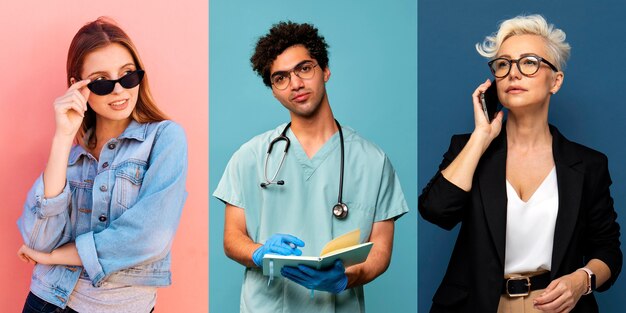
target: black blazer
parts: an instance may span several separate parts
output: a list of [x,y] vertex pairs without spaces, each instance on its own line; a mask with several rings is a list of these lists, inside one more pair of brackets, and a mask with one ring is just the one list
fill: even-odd
[[[437,173],[425,187],[418,201],[420,214],[426,220],[448,230],[461,223],[460,231],[444,278],[433,298],[432,312],[496,312],[501,293],[504,271],[507,207],[506,184],[506,130],[504,125],[501,133],[491,144],[481,158],[475,172],[471,190],[466,192],[446,180],[440,173],[455,159],[469,139],[469,134],[452,136],[451,142]],[[611,182],[608,170],[608,159],[601,153],[572,142],[563,137],[555,127],[549,126],[553,139],[552,147],[557,176],[559,204],[554,237],[551,274],[552,280],[570,273],[583,266],[589,259],[596,258],[607,264],[611,271],[611,279],[597,289],[606,290],[613,284],[621,271],[622,259],[619,237],[620,231],[609,190]],[[598,307],[593,294],[581,298],[572,312],[598,312]]]

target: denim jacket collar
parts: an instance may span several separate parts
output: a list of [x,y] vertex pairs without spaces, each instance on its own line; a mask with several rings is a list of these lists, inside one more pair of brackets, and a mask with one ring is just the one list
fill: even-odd
[[117,139],[135,139],[142,142],[146,139],[148,129],[147,128],[148,123],[139,123],[133,119],[124,131]]
[[[145,141],[147,134],[147,127],[148,123],[139,123],[133,119],[124,131],[117,139],[134,139],[142,142]],[[85,150],[83,146],[81,146],[77,149],[72,149],[71,153],[70,153],[68,165],[73,165],[79,160],[81,156],[85,156],[90,157],[91,155]],[[90,128],[85,134],[83,138],[83,142],[90,137],[91,133],[93,132],[93,128]]]

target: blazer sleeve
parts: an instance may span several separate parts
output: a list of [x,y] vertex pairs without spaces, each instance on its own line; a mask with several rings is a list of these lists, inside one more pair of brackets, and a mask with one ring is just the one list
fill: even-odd
[[614,209],[614,203],[610,193],[609,187],[612,183],[608,169],[608,160],[605,155],[602,155],[600,162],[595,163],[590,172],[594,174],[590,182],[590,200],[586,218],[587,225],[584,236],[586,243],[583,247],[586,262],[593,258],[601,260],[608,265],[611,271],[611,278],[601,286],[598,287],[598,291],[602,291],[606,290],[615,282],[621,271],[623,255],[620,246],[620,227],[616,220],[617,215]]
[[470,192],[467,192],[447,180],[440,172],[448,167],[453,160],[457,157],[469,139],[469,134],[463,135],[455,135],[451,138],[451,142],[448,151],[443,155],[443,159],[437,172],[424,188],[418,200],[418,208],[421,215],[424,219],[445,229],[450,230],[456,226],[462,220],[470,198]]

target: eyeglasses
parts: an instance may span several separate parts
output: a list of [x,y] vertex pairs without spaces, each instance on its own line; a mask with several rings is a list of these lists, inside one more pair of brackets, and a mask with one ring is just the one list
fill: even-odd
[[319,65],[311,61],[304,61],[296,65],[293,69],[286,71],[279,71],[272,74],[270,79],[272,84],[276,89],[280,90],[284,90],[289,86],[292,72],[298,77],[302,79],[312,79],[315,73],[314,68]]
[[91,82],[87,84],[88,89],[97,95],[103,96],[111,93],[115,89],[115,84],[119,82],[122,87],[126,89],[130,89],[138,86],[141,82],[144,76],[145,72],[142,70],[136,70],[131,72],[116,80],[96,80]]
[[493,75],[498,78],[503,78],[507,76],[510,72],[512,65],[512,63],[516,63],[517,67],[521,74],[528,76],[532,75],[538,72],[542,61],[549,66],[553,71],[558,72],[558,69],[552,64],[548,61],[541,57],[533,55],[528,55],[515,60],[504,58],[497,58],[488,62],[488,64]]

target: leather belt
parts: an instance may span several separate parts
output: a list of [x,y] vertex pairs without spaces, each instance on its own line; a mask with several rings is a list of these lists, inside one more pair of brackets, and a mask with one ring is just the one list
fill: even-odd
[[532,291],[546,288],[550,284],[551,280],[550,276],[550,272],[546,272],[541,274],[533,276],[520,276],[508,278],[503,280],[502,290],[502,294],[506,294],[511,297],[516,297],[527,296]]

